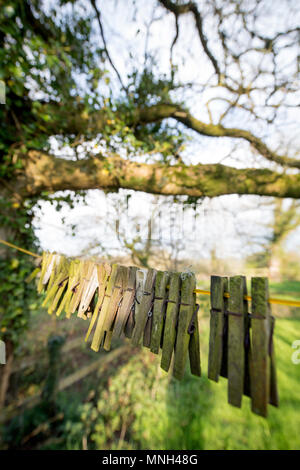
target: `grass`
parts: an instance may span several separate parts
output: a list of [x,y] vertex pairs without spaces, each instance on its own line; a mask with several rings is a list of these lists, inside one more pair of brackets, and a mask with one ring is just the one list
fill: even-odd
[[[289,296],[292,298],[300,298],[300,281],[294,280],[286,280],[279,282],[270,282],[269,285],[270,292],[274,295],[279,295],[284,297]],[[198,286],[199,288],[209,290],[209,283],[200,282]],[[251,288],[251,280],[248,276],[247,282],[248,280],[248,287],[249,293]]]
[[[300,375],[300,365],[292,364],[291,357],[294,350],[290,346],[295,339],[300,339],[300,321],[296,319],[279,319],[276,328],[275,346],[277,357],[278,375],[280,398],[280,405],[279,409],[270,406],[268,420],[250,413],[250,400],[244,396],[242,409],[237,409],[227,404],[227,383],[226,379],[221,378],[219,384],[209,381],[206,374],[208,334],[208,322],[203,323],[201,331],[203,375],[201,379],[196,378],[187,373],[184,381],[180,382],[169,380],[167,374],[160,372],[154,398],[153,393],[153,388],[149,390],[143,388],[142,400],[139,404],[139,412],[135,418],[132,435],[141,448],[150,449],[300,449],[300,397],[299,393]],[[117,373],[113,380],[116,384],[119,379]],[[119,372],[124,375],[124,368]],[[143,355],[150,354],[145,351]]]
[[292,280],[294,281],[292,281],[288,280],[275,283],[274,282],[270,283],[270,290],[276,294],[285,296],[289,294],[293,297],[292,298],[296,297],[300,298],[300,281]]

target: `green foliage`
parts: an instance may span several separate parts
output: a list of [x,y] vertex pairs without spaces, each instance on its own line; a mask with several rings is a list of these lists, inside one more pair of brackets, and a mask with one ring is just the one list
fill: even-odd
[[150,106],[159,103],[157,102],[162,102],[166,103],[171,102],[171,92],[177,88],[173,78],[169,78],[166,74],[156,77],[153,71],[156,67],[155,59],[149,56],[147,64],[140,74],[136,69],[129,76],[128,74],[129,83],[128,87],[129,95],[134,104],[139,106],[144,105]]
[[52,131],[49,127],[49,123],[57,119],[51,103],[63,102],[66,109],[74,109],[74,96],[81,97],[86,109],[98,100],[93,81],[87,81],[82,88],[78,79],[81,73],[90,73],[95,78],[103,74],[96,64],[96,55],[99,62],[102,52],[90,42],[91,26],[91,18],[75,7],[71,10],[64,6],[64,2],[57,2],[57,5],[51,7],[48,14],[40,9],[41,5],[37,0],[31,2],[16,0],[5,1],[0,0],[0,79],[6,83],[6,105],[0,107],[0,119],[3,124],[0,130],[0,177],[11,177],[14,171],[19,169],[21,164],[18,156],[25,156],[28,148],[44,149],[48,148],[48,138]]
[[184,144],[187,140],[188,136],[174,126],[169,122],[157,122],[149,124],[135,123],[135,113],[137,109],[140,109],[160,103],[172,103],[172,91],[181,86],[175,83],[173,77],[169,79],[166,74],[155,76],[156,63],[153,58],[148,57],[148,62],[142,71],[134,70],[128,77],[128,92],[126,96],[120,98],[114,103],[110,101],[112,105],[111,112],[111,119],[108,120],[108,125],[107,130],[112,131],[112,135],[116,135],[117,139],[115,143],[111,141],[111,133],[104,137],[107,141],[107,145],[113,145],[121,141],[128,154],[137,154],[160,155],[164,162],[168,161],[172,156],[178,157],[180,152],[184,150]]
[[[32,409],[25,410],[23,414],[11,420],[4,430],[2,437],[4,444],[6,449],[8,446],[10,450],[21,448],[24,437],[28,435],[34,429],[42,423],[47,423],[48,415],[44,408],[41,406],[37,406]],[[48,424],[48,428],[50,427]]]
[[24,283],[24,278],[29,274],[32,269],[32,265],[22,256],[17,258],[11,258],[9,263],[4,259],[0,258],[0,293],[1,299],[0,312],[1,324],[0,331],[1,337],[5,340],[10,339],[16,344],[27,326],[30,312],[36,305],[33,301],[33,289]]
[[[126,93],[122,92],[116,97],[113,92],[113,84],[105,66],[106,54],[104,49],[98,47],[94,37],[91,15],[83,9],[80,1],[74,1],[71,10],[67,2],[60,0],[46,7],[36,0],[31,2],[16,0],[0,1],[0,80],[4,80],[6,87],[6,105],[0,107],[0,121],[5,124],[0,128],[0,177],[12,178],[15,172],[21,170],[28,149],[49,150],[49,136],[56,135],[62,146],[66,144],[71,145],[76,150],[82,140],[69,124],[70,116],[78,115],[87,122],[82,131],[86,140],[93,139],[95,147],[105,144],[110,151],[118,151],[121,143],[127,154],[159,154],[164,161],[173,155],[177,156],[182,149],[186,136],[168,123],[158,123],[136,126],[133,112],[137,107],[147,106],[161,102],[171,102],[172,92],[181,85],[174,83],[174,77],[169,78],[165,75],[155,78],[156,63],[150,56],[143,70],[129,73]],[[93,114],[100,109],[103,113],[104,124],[100,132],[91,125]]]
[[[29,256],[9,249],[6,255],[0,257],[0,294],[1,298],[0,311],[1,326],[0,329],[1,338],[5,340],[10,340],[15,344],[17,344],[28,324],[30,312],[38,308],[39,304],[34,283],[28,284],[24,281],[33,269],[33,263]],[[10,235],[8,240],[23,247],[32,248],[34,245],[34,238],[30,223],[32,216],[32,209],[29,203],[22,207],[17,203],[0,196],[0,227]]]
[[65,437],[65,443],[64,448],[68,450],[76,450],[82,446],[82,436],[90,436],[91,430],[98,416],[97,410],[92,403],[79,403],[76,412],[73,416],[69,416],[74,419],[68,419],[64,425],[63,430]]

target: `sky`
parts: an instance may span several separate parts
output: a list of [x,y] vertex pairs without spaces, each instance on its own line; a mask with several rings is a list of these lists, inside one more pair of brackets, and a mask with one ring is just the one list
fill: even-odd
[[[140,235],[142,245],[147,237],[148,220],[152,217],[152,236],[154,245],[167,250],[176,243],[180,246],[182,257],[208,258],[213,250],[221,258],[242,258],[253,252],[261,249],[261,243],[269,233],[267,225],[272,221],[272,213],[268,204],[269,199],[255,196],[223,196],[213,200],[205,199],[194,209],[184,209],[184,204],[173,204],[171,199],[122,190],[117,194],[106,195],[100,190],[88,191],[85,203],[77,203],[73,210],[65,204],[60,212],[48,202],[41,201],[41,209],[36,209],[35,228],[43,250],[59,251],[69,256],[76,256],[82,254],[109,254],[115,256],[125,253],[124,238],[129,241]],[[132,2],[118,1],[100,2],[107,43],[111,56],[125,81],[128,70],[128,53],[132,54],[135,64],[142,69],[146,49],[156,55],[160,71],[168,75],[170,68],[170,45],[174,36],[174,18],[158,7],[155,1],[140,0],[138,9],[131,8]],[[193,163],[222,163],[236,167],[260,166],[263,159],[249,151],[249,145],[239,141],[237,145],[227,138],[214,139],[199,137],[194,132],[185,152],[186,161]],[[182,82],[208,82],[212,71],[202,52],[198,38],[191,26],[191,18],[187,16],[180,20],[180,36],[173,50],[173,62],[179,66],[179,77]],[[214,92],[209,86],[200,93],[182,92],[185,102],[196,117],[207,122],[208,116],[205,102]],[[287,21],[297,24],[296,15],[282,6],[280,2],[266,2],[267,8],[277,9],[277,16],[263,16],[265,22],[262,27],[277,30]],[[273,142],[282,137],[282,124],[289,136],[294,134],[296,142],[300,135],[294,131],[298,124],[296,111],[290,110],[288,114],[284,111],[278,122],[278,129],[271,129]],[[266,130],[263,125],[247,121],[245,114],[230,115],[230,125],[244,125],[263,137]],[[286,249],[295,251],[300,249],[300,229],[287,240]],[[212,109],[213,116],[221,113],[220,105],[216,102]],[[284,67],[288,68],[289,52],[281,59]],[[53,153],[60,154],[54,138],[52,142]],[[207,31],[211,31],[214,26],[212,20],[208,20]],[[95,25],[95,41],[101,41]],[[116,220],[119,225],[119,238],[116,232]],[[45,8],[56,0],[44,2]],[[120,85],[113,78],[113,84],[116,88]],[[218,47],[213,44],[215,52],[218,57]],[[82,0],[82,4],[88,8],[88,2]],[[139,24],[139,32],[132,18]],[[205,2],[199,2],[206,11]],[[263,161],[265,167],[273,166]],[[151,18],[151,28],[147,29]],[[249,69],[252,62],[249,57]]]

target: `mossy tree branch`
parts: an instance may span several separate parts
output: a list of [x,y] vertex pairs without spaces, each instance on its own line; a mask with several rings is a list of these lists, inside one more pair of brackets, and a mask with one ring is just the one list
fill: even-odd
[[123,159],[116,155],[108,157],[98,156],[76,161],[59,158],[37,151],[31,150],[25,161],[25,167],[15,181],[16,188],[23,197],[37,196],[43,191],[53,192],[61,190],[72,190],[101,189],[109,191],[115,191],[121,188],[134,190],[163,195],[188,195],[198,197],[214,197],[229,194],[255,194],[263,196],[274,196],[296,198],[300,198],[300,174],[280,174],[267,169],[238,169],[220,164],[192,165],[188,166],[181,164],[170,166],[159,163],[151,164],[135,162]]
[[284,167],[291,167],[300,169],[300,160],[295,159],[284,155],[280,155],[273,151],[258,137],[249,131],[238,128],[231,128],[225,127],[220,124],[208,124],[195,118],[187,111],[175,105],[163,105],[159,104],[151,107],[140,110],[138,112],[141,122],[147,123],[168,118],[173,118],[185,125],[186,127],[191,129],[202,135],[213,137],[227,137],[237,139],[242,139],[246,141],[262,156],[268,160],[276,163]]

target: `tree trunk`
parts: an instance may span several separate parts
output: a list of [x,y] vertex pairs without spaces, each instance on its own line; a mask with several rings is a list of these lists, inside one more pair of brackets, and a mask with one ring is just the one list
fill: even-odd
[[281,279],[281,269],[280,244],[279,247],[276,243],[276,245],[270,247],[270,253],[268,265],[269,278],[273,280],[274,281],[279,282]]

